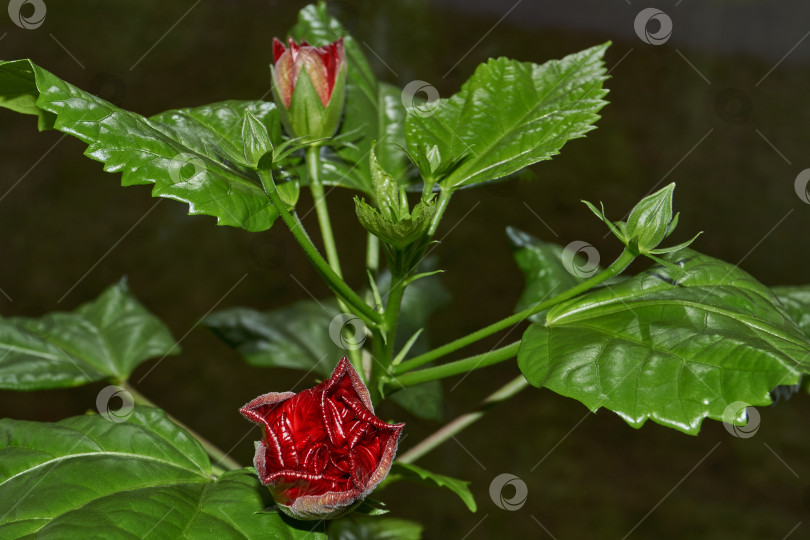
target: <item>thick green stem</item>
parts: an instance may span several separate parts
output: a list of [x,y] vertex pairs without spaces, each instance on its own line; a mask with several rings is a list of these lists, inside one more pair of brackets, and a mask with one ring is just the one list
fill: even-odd
[[392,276],[392,287],[389,291],[384,313],[384,325],[374,337],[373,360],[371,366],[369,379],[372,387],[379,388],[378,382],[391,364],[393,359],[396,334],[402,299],[406,285],[403,279]]
[[529,382],[521,375],[511,381],[483,400],[479,407],[474,411],[458,417],[441,428],[398,457],[397,461],[404,463],[413,463],[443,443],[483,417],[489,410],[498,404],[512,397],[527,387]]
[[258,171],[265,192],[279,214],[307,256],[311,260],[319,274],[324,278],[327,284],[339,298],[343,299],[365,323],[374,326],[383,323],[383,316],[367,304],[358,294],[354,292],[330,266],[317,250],[305,231],[299,220],[291,215],[279,196],[270,171],[265,169]]
[[[167,412],[167,417],[174,423],[186,431],[202,445],[208,455],[212,460],[212,466],[216,469],[235,470],[242,469],[243,466],[197,432],[184,423]],[[123,386],[133,397],[135,404],[139,404],[156,408],[161,408],[150,400],[126,382]]]
[[396,388],[412,386],[435,380],[465,373],[486,367],[514,358],[517,354],[520,343],[519,341],[488,352],[463,359],[432,367],[410,372],[397,376],[386,384],[391,388]]
[[427,234],[431,239],[435,234],[439,224],[448,205],[452,194],[450,190],[441,189],[439,195],[437,202],[437,208],[429,229]]
[[392,372],[396,375],[400,375],[478,341],[491,335],[523,321],[530,316],[576,296],[619,274],[638,256],[626,248],[614,262],[605,270],[574,287],[548,300],[537,304],[522,311],[461,338],[453,341],[424,354],[415,357],[396,366]]
[[310,186],[327,257],[330,266],[337,275],[342,277],[342,273],[335,241],[332,230],[327,203],[321,178],[320,146],[312,145],[307,148],[306,153],[306,163],[310,182]]

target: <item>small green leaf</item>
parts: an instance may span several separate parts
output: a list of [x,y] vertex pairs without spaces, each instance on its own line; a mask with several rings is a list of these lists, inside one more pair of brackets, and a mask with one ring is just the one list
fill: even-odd
[[602,406],[614,411],[636,428],[648,420],[692,434],[698,433],[703,418],[729,421],[728,407],[738,401],[754,406],[771,404],[769,393],[775,386],[797,384],[802,374],[810,372],[810,342],[768,288],[737,267],[687,249],[664,258],[678,269],[656,266],[621,283],[596,289],[549,309],[544,324],[534,323],[524,334],[518,355],[519,368],[530,383],[579,400],[594,412]]
[[434,473],[412,464],[407,464],[395,461],[392,467],[390,475],[392,478],[388,482],[399,480],[405,480],[423,485],[446,488],[455,493],[464,503],[471,512],[477,512],[477,505],[469,488],[470,482],[457,479]]
[[124,279],[110,287],[95,300],[81,306],[72,313],[56,312],[36,319],[19,317],[0,319],[0,388],[11,390],[34,390],[69,387],[107,379],[124,381],[138,365],[147,359],[179,353],[179,349],[168,328],[145,308],[130,292]]
[[446,190],[502,178],[536,162],[551,159],[568,140],[580,137],[592,129],[599,117],[598,112],[606,103],[603,98],[608,91],[602,87],[606,77],[603,57],[609,43],[540,65],[503,58],[492,59],[479,67],[456,95],[434,102],[429,113],[413,108],[408,111],[405,130],[408,149],[425,178],[431,178],[436,174],[431,170],[436,160],[433,154],[440,154],[444,169],[450,163],[439,182]]
[[214,480],[209,459],[198,442],[166,417],[159,409],[135,407],[127,419],[119,423],[109,421],[98,415],[72,417],[56,423],[45,423],[5,419],[0,420],[0,522],[0,537],[11,538],[34,536],[38,538],[106,537],[125,538],[197,538],[208,537],[235,538],[324,539],[325,535],[310,532],[281,518],[277,513],[262,512],[272,502],[269,493],[248,470],[231,471]]
[[422,536],[422,526],[418,523],[412,521],[396,518],[379,518],[351,515],[329,523],[328,535],[331,540],[419,540]]
[[189,203],[189,214],[203,214],[216,217],[218,224],[240,227],[249,231],[260,231],[270,228],[278,214],[266,198],[256,174],[238,165],[246,157],[241,132],[246,111],[250,111],[265,127],[271,140],[281,142],[280,123],[274,103],[258,101],[227,101],[199,107],[167,111],[149,118],[121,109],[66,82],[26,59],[9,62],[0,62],[0,105],[21,112],[39,115],[39,129],[56,129],[74,136],[89,145],[84,155],[103,163],[106,172],[121,172],[123,186],[153,184],[152,195]]

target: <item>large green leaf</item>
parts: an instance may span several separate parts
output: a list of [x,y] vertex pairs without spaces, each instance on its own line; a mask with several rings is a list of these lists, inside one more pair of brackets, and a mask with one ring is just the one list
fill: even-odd
[[287,524],[278,514],[264,511],[273,501],[252,473],[245,470],[227,473],[215,480],[208,457],[198,442],[168,419],[161,410],[135,406],[130,417],[117,424],[97,415],[72,417],[53,424],[7,419],[0,420],[0,538],[41,538],[94,537],[141,538],[151,535],[156,538],[199,538],[207,535],[228,538],[313,538],[308,533]]
[[471,512],[477,512],[477,505],[469,488],[470,481],[464,481],[432,472],[412,464],[407,464],[395,461],[393,465],[389,476],[386,480],[386,484],[392,482],[400,480],[406,480],[410,482],[429,486],[446,488],[455,493],[464,503]]
[[0,388],[11,390],[35,390],[75,386],[105,379],[125,380],[140,363],[150,358],[178,353],[179,349],[168,328],[136,300],[123,280],[106,290],[95,300],[69,313],[59,312],[46,315],[40,318],[0,318]]
[[[227,101],[199,107],[169,111],[149,118],[121,109],[66,82],[27,59],[0,63],[0,105],[20,112],[38,115],[40,129],[56,129],[77,137],[88,145],[85,155],[103,163],[107,172],[122,172],[122,186],[153,184],[152,195],[189,203],[189,214],[203,214],[216,217],[218,224],[240,227],[250,231],[260,231],[270,228],[278,214],[264,194],[256,177],[249,171],[235,164],[235,160],[244,155],[244,146],[241,141],[241,128],[245,112],[249,111],[266,126],[270,134],[280,138],[278,113],[274,104],[261,101]],[[287,200],[297,199],[296,184],[282,184]]]
[[331,523],[328,530],[330,540],[419,540],[422,536],[422,526],[418,523],[404,519],[392,518],[367,517],[351,515]]
[[524,334],[518,356],[519,367],[530,383],[578,400],[594,411],[603,406],[614,411],[634,427],[639,427],[649,418],[658,423],[692,434],[697,433],[704,417],[744,424],[744,408],[729,406],[738,401],[754,406],[770,404],[769,391],[779,385],[796,384],[802,373],[810,372],[810,343],[769,289],[739,268],[685,248],[664,258],[679,268],[654,267],[622,283],[593,290],[549,310],[544,323],[534,323]]
[[297,39],[305,39],[313,45],[322,46],[343,37],[348,65],[345,112],[344,118],[337,135],[340,144],[336,149],[336,156],[326,153],[327,159],[324,164],[324,179],[326,183],[346,186],[373,195],[369,163],[369,155],[373,141],[377,141],[376,154],[382,167],[397,179],[403,178],[407,169],[407,164],[401,148],[404,144],[404,126],[405,110],[402,104],[399,89],[389,84],[378,83],[360,46],[346,31],[339,22],[328,14],[326,4],[308,5],[300,11],[298,21],[290,34]]
[[[557,154],[566,141],[583,136],[599,118],[598,112],[606,103],[602,98],[608,91],[602,87],[606,76],[603,57],[608,44],[604,44],[541,65],[502,58],[492,59],[479,67],[456,95],[434,102],[428,107],[408,109],[406,124],[406,139],[409,152],[422,164],[429,162],[428,152],[436,145],[442,165],[462,159],[461,163],[438,180],[443,187],[450,189],[502,178],[538,161],[549,159]],[[430,176],[430,171],[422,170],[423,175]]]

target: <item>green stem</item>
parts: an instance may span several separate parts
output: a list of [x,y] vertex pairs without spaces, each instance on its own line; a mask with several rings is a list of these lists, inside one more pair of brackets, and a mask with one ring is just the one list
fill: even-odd
[[437,202],[437,209],[427,234],[429,238],[432,238],[436,233],[438,226],[449,203],[452,194],[451,190],[440,189],[439,196]]
[[397,461],[404,463],[413,463],[443,443],[483,417],[488,411],[500,403],[512,397],[529,386],[525,378],[521,375],[511,381],[483,400],[479,407],[474,411],[460,416],[450,422],[398,457]]
[[321,178],[320,146],[312,145],[306,149],[306,163],[310,181],[310,186],[327,257],[330,266],[337,275],[342,277],[342,273],[335,241],[332,230],[327,203]]
[[388,387],[407,387],[468,372],[490,366],[510,359],[516,356],[520,343],[519,341],[488,352],[452,362],[399,375],[387,382]]
[[[320,146],[312,145],[306,149],[306,162],[310,183],[310,187],[323,240],[328,263],[337,276],[342,278],[342,272],[335,240],[333,233],[325,194],[321,178]],[[348,355],[353,366],[360,376],[365,380],[360,351],[356,349],[349,349]],[[337,299],[341,311],[346,312],[351,311],[339,295]]]
[[553,306],[574,297],[615,276],[622,272],[638,255],[625,248],[617,259],[605,270],[574,287],[548,300],[537,304],[461,338],[455,340],[431,351],[413,358],[400,364],[394,368],[393,373],[399,375],[437,359],[523,321],[530,316],[548,309]]
[[367,245],[366,267],[375,277],[379,269],[380,249],[379,238],[368,232]]
[[358,294],[354,292],[330,266],[317,250],[305,231],[300,221],[288,212],[278,193],[272,177],[272,173],[268,170],[259,170],[258,172],[265,192],[279,214],[307,256],[311,260],[319,274],[323,277],[331,289],[350,306],[354,308],[353,312],[371,326],[375,326],[383,322],[382,315],[367,304]]
[[[201,444],[210,458],[217,461],[212,461],[212,466],[214,469],[235,470],[242,469],[243,466],[197,432],[184,423],[167,412],[166,414],[169,419],[178,426],[185,430]],[[123,386],[133,397],[136,404],[144,405],[156,408],[161,408],[131,386],[125,382]]]

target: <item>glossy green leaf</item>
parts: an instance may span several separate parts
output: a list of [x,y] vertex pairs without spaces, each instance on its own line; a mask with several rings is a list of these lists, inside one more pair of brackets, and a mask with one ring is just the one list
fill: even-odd
[[794,320],[805,335],[810,339],[810,285],[802,285],[800,286],[787,286],[773,287],[772,290],[787,311]]
[[[242,137],[243,120],[246,112],[253,114],[276,140],[280,141],[280,124],[274,103],[259,101],[226,101],[205,106],[168,111],[149,118],[121,109],[66,82],[27,59],[0,63],[0,105],[21,112],[38,115],[40,130],[53,128],[77,137],[88,145],[85,155],[104,164],[107,172],[121,172],[123,186],[153,184],[152,195],[189,203],[189,214],[202,214],[216,217],[218,224],[240,227],[253,232],[268,229],[278,215],[263,193],[257,176],[234,163],[244,160],[245,152]],[[294,187],[283,188],[295,192]]]
[[328,14],[325,3],[310,5],[301,10],[297,24],[290,32],[295,39],[305,39],[310,43],[317,46],[327,45],[343,36],[348,68],[344,120],[335,138],[342,143],[336,148],[336,156],[325,152],[324,183],[346,186],[373,195],[369,163],[369,154],[373,142],[377,140],[377,152],[381,165],[398,180],[404,176],[407,169],[405,157],[400,147],[404,145],[404,126],[405,110],[400,99],[400,90],[390,84],[378,83],[359,43],[350,36],[337,20]]
[[464,481],[438,474],[432,472],[412,464],[407,464],[395,461],[391,468],[390,479],[385,482],[391,482],[399,480],[405,480],[423,485],[446,488],[455,493],[464,503],[471,512],[477,512],[477,505],[469,488],[470,481]]
[[419,540],[422,536],[422,526],[416,522],[395,518],[382,518],[351,515],[331,523],[328,529],[329,540]]
[[212,535],[224,538],[273,538],[286,539],[313,538],[273,513],[263,511],[273,502],[266,490],[249,471],[231,471],[214,481],[209,460],[198,442],[168,419],[161,410],[136,406],[124,422],[112,422],[96,415],[72,417],[53,424],[6,419],[0,422],[0,538],[44,538],[93,537],[142,538],[150,535],[156,538],[198,538]]
[[232,308],[217,312],[204,319],[204,324],[210,328],[222,339],[232,347],[251,365],[262,367],[283,367],[312,372],[321,376],[328,376],[341,358],[347,354],[346,350],[339,347],[330,337],[329,328],[334,318],[340,314],[335,301],[316,302],[307,300],[299,302],[285,308],[265,312],[244,308]]
[[602,87],[607,75],[602,58],[609,44],[604,44],[540,65],[503,58],[493,59],[479,66],[457,94],[445,99],[440,99],[426,107],[408,109],[405,131],[408,150],[421,165],[423,177],[430,178],[432,172],[424,170],[430,150],[436,145],[441,164],[457,162],[439,181],[444,188],[451,189],[502,178],[536,162],[548,159],[557,154],[566,141],[583,136],[599,118],[598,112],[606,103],[603,98],[608,91]]
[[[507,227],[507,234],[513,249],[513,254],[518,265],[524,275],[525,281],[524,289],[515,309],[518,312],[535,305],[581,283],[584,279],[567,270],[564,263],[564,248],[554,243],[542,241],[524,232],[512,227]],[[572,254],[571,261],[580,268],[588,263],[578,255]]]
[[129,291],[126,281],[122,280],[106,290],[96,299],[69,313],[57,312],[38,318],[13,317],[0,319],[0,388],[10,390],[34,390],[69,387],[107,379],[124,381],[138,365],[147,359],[179,353],[179,349],[168,328],[145,308]]
[[740,409],[727,410],[730,405],[739,401],[755,406],[770,404],[769,391],[780,385],[796,384],[802,373],[810,372],[810,343],[770,290],[737,267],[685,248],[664,258],[673,268],[658,265],[626,281],[594,290],[548,310],[545,323],[535,323],[525,332],[518,355],[519,367],[530,383],[579,400],[594,412],[602,406],[616,412],[634,427],[640,427],[647,419],[692,434],[697,433],[704,418],[745,423]]

